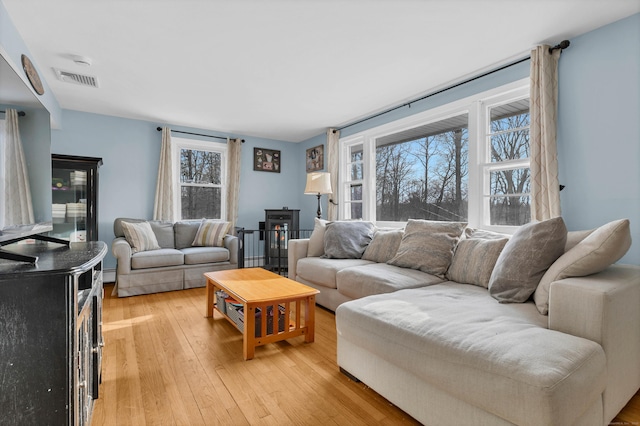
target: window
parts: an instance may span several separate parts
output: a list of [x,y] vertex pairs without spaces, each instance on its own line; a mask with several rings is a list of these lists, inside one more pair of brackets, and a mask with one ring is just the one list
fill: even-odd
[[226,169],[226,144],[215,143],[173,138],[174,146],[174,168],[177,186],[175,205],[181,219],[197,219],[202,218],[225,219]]
[[472,226],[509,232],[514,227],[530,221],[529,180],[529,83],[526,79],[490,91],[479,94],[347,137],[340,139],[340,172],[339,214],[341,219],[364,219],[379,222],[405,222],[411,218],[446,221],[466,221]]

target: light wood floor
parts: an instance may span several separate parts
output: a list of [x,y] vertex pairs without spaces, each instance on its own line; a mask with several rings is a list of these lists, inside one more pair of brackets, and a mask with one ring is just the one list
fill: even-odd
[[[240,333],[216,313],[215,319],[205,318],[205,288],[124,298],[110,297],[112,286],[106,285],[105,292],[103,325],[106,344],[103,361],[103,376],[99,399],[95,402],[92,426],[107,425],[317,425],[418,425],[416,421],[362,384],[354,382],[339,372],[336,362],[336,338],[334,314],[321,308],[316,308],[316,328],[315,343],[305,344],[302,337],[257,348],[255,359],[248,361],[242,360],[242,339]],[[619,415],[613,424],[640,426],[640,392]],[[451,424],[455,424],[455,412]]]

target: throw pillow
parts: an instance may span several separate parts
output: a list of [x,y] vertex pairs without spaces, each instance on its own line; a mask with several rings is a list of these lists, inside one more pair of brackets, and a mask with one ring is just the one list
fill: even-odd
[[395,230],[378,230],[374,235],[373,239],[366,249],[361,259],[373,261],[379,263],[385,263],[394,257],[400,244],[403,234],[403,229],[397,229]]
[[561,217],[551,219],[539,222],[534,222],[521,226],[507,242],[497,261],[489,281],[489,293],[501,303],[521,303],[526,301],[534,292],[546,270],[563,254],[567,236],[566,225]]
[[311,235],[309,239],[307,254],[308,257],[321,257],[324,253],[324,237],[327,221],[322,219],[314,218],[314,228]]
[[373,237],[375,229],[373,223],[364,221],[338,221],[327,223],[324,238],[324,253],[323,257],[327,258],[342,259],[360,259]]
[[457,222],[444,222],[410,219],[407,224],[399,247],[396,254],[388,263],[396,266],[415,269],[443,278],[452,260],[454,250],[467,223]]
[[460,241],[455,250],[451,265],[446,275],[449,280],[457,282],[476,285],[488,288],[490,278],[495,265],[500,254],[509,239],[504,235],[500,238],[496,238],[501,234],[491,233],[488,231],[477,231],[472,233],[467,233],[467,238]]
[[231,223],[225,221],[215,220],[203,219],[200,225],[193,241],[192,246],[222,247],[224,244],[224,238],[227,233]]
[[161,248],[153,231],[150,224],[147,222],[132,223],[123,221],[121,223],[125,238],[132,248],[132,253],[154,250],[157,250]]
[[551,283],[564,278],[585,276],[600,272],[623,257],[631,246],[630,222],[627,218],[608,223],[593,231],[585,238],[555,261],[541,279],[534,294],[534,300],[540,313],[548,315],[549,291]]

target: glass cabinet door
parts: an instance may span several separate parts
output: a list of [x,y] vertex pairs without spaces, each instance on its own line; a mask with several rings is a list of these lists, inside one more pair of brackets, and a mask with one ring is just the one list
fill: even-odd
[[53,229],[50,236],[75,242],[94,241],[98,239],[97,230],[97,198],[98,168],[103,160],[94,158],[52,155],[52,221]]

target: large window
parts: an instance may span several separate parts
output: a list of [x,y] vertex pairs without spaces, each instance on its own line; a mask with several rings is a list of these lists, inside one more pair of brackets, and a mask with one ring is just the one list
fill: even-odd
[[480,94],[341,139],[339,212],[342,219],[362,219],[380,222],[405,222],[411,218],[446,221],[467,221],[473,226],[506,231],[511,227],[530,222],[529,180],[529,98],[528,80],[524,80]]
[[203,142],[174,138],[174,160],[177,179],[176,204],[181,219],[197,219],[201,218],[224,219],[226,201],[224,197],[225,192],[226,145],[212,142]]

